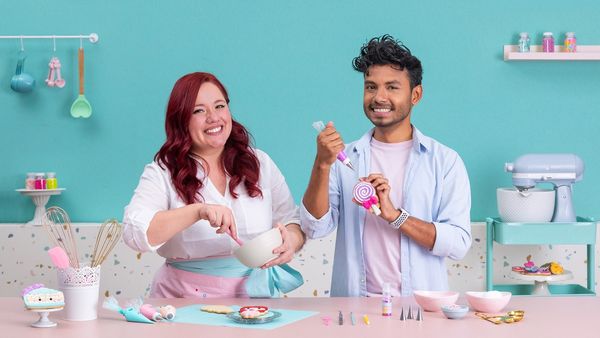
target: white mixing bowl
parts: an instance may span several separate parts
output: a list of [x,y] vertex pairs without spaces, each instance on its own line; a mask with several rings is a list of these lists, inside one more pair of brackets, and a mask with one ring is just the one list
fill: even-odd
[[234,251],[234,256],[243,264],[251,268],[258,268],[269,261],[279,256],[272,253],[273,249],[274,249],[282,244],[282,237],[279,228],[274,228],[246,242],[243,245]]
[[531,222],[550,222],[554,213],[555,201],[555,190],[541,189],[530,189],[525,192],[520,192],[514,188],[497,188],[497,204],[500,217],[503,222],[516,222],[520,223]]

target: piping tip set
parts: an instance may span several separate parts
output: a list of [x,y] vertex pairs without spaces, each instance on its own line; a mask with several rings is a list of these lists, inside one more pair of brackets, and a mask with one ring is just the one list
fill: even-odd
[[[324,316],[320,319],[322,319],[323,323],[325,326],[329,326],[332,322],[332,318],[329,316]],[[340,309],[338,312],[338,325],[344,325],[344,315],[343,313]],[[356,321],[355,316],[353,312],[350,312],[349,315],[350,321],[350,325],[354,326],[356,325]],[[368,316],[369,315],[365,314],[362,316],[362,320],[364,324],[365,325],[370,325],[370,321]]]
[[408,320],[414,320],[422,322],[423,320],[422,310],[421,307],[417,307],[417,313],[413,317],[413,313],[412,306],[408,306],[408,310],[406,316],[405,314],[404,307],[402,307],[401,313],[399,319],[399,320],[403,321]]
[[[421,307],[416,307],[416,314],[414,314],[413,307],[408,305],[408,310],[405,312],[404,306],[402,308],[399,320],[404,321],[411,320],[415,320],[419,322],[423,322],[424,318]],[[345,320],[344,316],[343,311],[339,310],[338,313],[338,325],[344,325]],[[321,318],[325,326],[329,326],[332,322],[332,318],[329,316],[325,316]],[[350,324],[352,326],[356,325],[356,320],[353,312],[349,312]],[[362,315],[362,320],[365,325],[370,325],[370,321],[368,315]],[[348,325],[348,323],[345,324]]]

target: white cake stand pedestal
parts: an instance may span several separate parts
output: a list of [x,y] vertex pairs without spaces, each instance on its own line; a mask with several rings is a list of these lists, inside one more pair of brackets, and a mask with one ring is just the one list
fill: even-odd
[[17,189],[15,190],[23,195],[31,197],[36,207],[33,219],[26,223],[28,225],[42,225],[42,220],[44,215],[46,211],[45,207],[49,200],[51,195],[59,195],[66,188],[59,188],[55,189],[36,190],[24,189]]
[[50,321],[48,317],[50,312],[53,312],[63,310],[63,306],[59,308],[49,309],[29,309],[30,312],[34,312],[38,313],[40,317],[38,321],[31,324],[32,327],[41,328],[46,328],[53,327],[57,326],[57,323],[55,322]]
[[534,281],[534,287],[532,291],[531,295],[538,296],[550,296],[551,294],[548,287],[549,282],[563,281],[573,279],[572,271],[564,270],[562,274],[556,275],[550,275],[546,276],[540,275],[529,275],[523,274],[513,271],[510,272],[510,277],[515,279],[527,281]]

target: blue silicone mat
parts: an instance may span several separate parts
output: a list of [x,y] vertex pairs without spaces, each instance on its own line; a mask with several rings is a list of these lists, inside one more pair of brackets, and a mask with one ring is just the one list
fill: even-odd
[[[270,330],[278,328],[294,322],[299,321],[317,314],[319,312],[311,311],[304,311],[280,309],[270,309],[281,313],[282,316],[269,323],[257,324],[245,324],[237,323],[225,315],[205,312],[200,310],[203,304],[197,304],[178,308],[177,309],[176,316],[174,322],[186,323],[203,325],[222,326],[243,328],[262,329]],[[241,306],[233,305],[231,307],[234,311],[238,311]]]

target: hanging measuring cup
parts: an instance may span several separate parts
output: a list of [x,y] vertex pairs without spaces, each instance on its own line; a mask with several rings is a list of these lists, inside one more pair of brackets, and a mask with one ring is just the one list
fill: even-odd
[[25,53],[21,50],[19,54],[19,58],[17,63],[15,75],[11,79],[11,89],[17,92],[22,93],[27,93],[32,91],[35,86],[35,79],[29,74],[24,72],[24,65],[26,57]]

